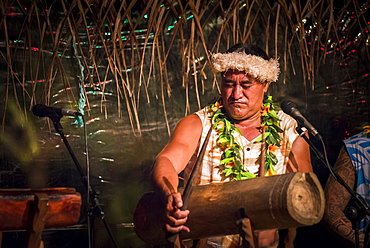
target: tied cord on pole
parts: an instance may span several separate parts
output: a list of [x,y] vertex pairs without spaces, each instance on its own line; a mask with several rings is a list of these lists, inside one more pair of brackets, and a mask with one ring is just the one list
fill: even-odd
[[[84,112],[84,107],[86,103],[86,98],[84,90],[84,77],[85,79],[84,72],[85,69],[81,62],[81,60],[77,50],[76,43],[76,38],[74,33],[73,35],[72,46],[74,50],[75,58],[77,60],[79,69],[80,69],[80,75],[77,75],[77,76],[79,80],[79,96],[78,109],[79,111],[83,116]],[[81,117],[77,117],[75,123],[73,124],[77,124],[80,127],[84,126],[83,125],[83,121]]]

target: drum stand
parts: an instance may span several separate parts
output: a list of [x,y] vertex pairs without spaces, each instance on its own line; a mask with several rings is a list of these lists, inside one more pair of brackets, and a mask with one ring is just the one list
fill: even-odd
[[258,244],[256,236],[254,234],[254,229],[252,225],[251,220],[247,217],[245,212],[245,208],[242,208],[239,210],[240,218],[237,222],[240,237],[242,240],[242,247],[247,248],[258,248]]
[[30,223],[27,229],[27,238],[28,248],[44,248],[43,242],[41,239],[42,232],[44,228],[44,223],[43,219],[47,212],[48,208],[48,202],[49,196],[45,193],[39,193],[35,194],[35,201],[30,208],[34,210],[30,212]]

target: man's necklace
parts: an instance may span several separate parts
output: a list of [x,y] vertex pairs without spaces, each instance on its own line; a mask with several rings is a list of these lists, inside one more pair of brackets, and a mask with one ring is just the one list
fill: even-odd
[[[235,123],[230,122],[226,115],[223,111],[223,107],[219,101],[216,102],[208,106],[209,117],[212,121],[212,128],[218,133],[217,144],[221,151],[222,151],[220,163],[218,167],[223,180],[227,178],[231,180],[240,180],[257,177],[256,175],[249,172],[246,166],[242,163],[241,152],[243,149],[241,145],[237,142],[234,135],[237,134],[242,135],[241,131],[235,126]],[[255,139],[255,143],[263,141],[265,154],[260,154],[264,156],[265,170],[265,176],[274,175],[275,173],[275,167],[278,162],[275,152],[280,146],[280,142],[282,139],[278,132],[283,132],[279,123],[280,120],[276,112],[281,109],[274,103],[273,104],[272,96],[265,96],[261,109],[261,127],[262,133]]]

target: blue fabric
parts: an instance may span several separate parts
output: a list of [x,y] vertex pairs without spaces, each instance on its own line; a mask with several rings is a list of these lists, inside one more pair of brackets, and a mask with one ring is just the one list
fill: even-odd
[[[370,138],[361,136],[365,133],[363,132],[355,135],[344,141],[346,147],[351,160],[356,172],[357,177],[356,192],[364,198],[370,206]],[[364,233],[370,222],[370,217],[368,216],[361,221],[360,226],[360,231]]]

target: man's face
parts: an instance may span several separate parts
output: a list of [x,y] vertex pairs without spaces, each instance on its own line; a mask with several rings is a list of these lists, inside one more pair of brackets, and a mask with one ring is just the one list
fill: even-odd
[[268,88],[268,84],[264,83],[252,78],[243,71],[233,70],[229,70],[223,75],[222,79],[221,94],[222,92],[223,105],[226,111],[232,119],[240,120],[249,119],[252,117],[259,117],[263,101],[264,95]]

